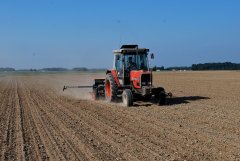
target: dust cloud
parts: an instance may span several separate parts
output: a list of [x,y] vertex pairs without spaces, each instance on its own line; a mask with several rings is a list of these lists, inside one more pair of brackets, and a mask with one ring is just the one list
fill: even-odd
[[72,73],[68,74],[52,76],[49,81],[50,83],[54,85],[50,88],[53,88],[58,93],[62,95],[69,96],[75,98],[75,99],[88,100],[92,99],[92,88],[69,88],[63,91],[63,87],[64,85],[77,86],[92,86],[93,84],[93,80],[96,78],[104,78],[104,73],[73,73],[71,74]]

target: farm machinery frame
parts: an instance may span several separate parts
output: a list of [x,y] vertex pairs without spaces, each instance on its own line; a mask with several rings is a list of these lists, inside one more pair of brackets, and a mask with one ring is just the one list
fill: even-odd
[[[119,49],[113,51],[114,55],[114,62],[112,70],[107,70],[106,73],[105,78],[99,79],[93,79],[93,86],[64,86],[63,91],[69,88],[92,88],[92,98],[95,100],[102,98],[106,99],[109,102],[114,102],[120,99],[122,99],[123,104],[126,106],[132,106],[134,101],[139,99],[142,100],[154,100],[155,103],[159,105],[164,105],[166,101],[166,97],[171,97],[172,95],[171,93],[167,93],[163,87],[154,87],[152,81],[153,83],[153,76],[152,71],[150,68],[148,57],[149,49],[145,48],[139,48],[138,45],[124,45]],[[151,54],[150,56],[152,60],[155,55]]]

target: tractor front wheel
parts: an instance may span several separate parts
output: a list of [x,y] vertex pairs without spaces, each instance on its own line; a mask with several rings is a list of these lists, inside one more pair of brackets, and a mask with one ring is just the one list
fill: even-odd
[[105,97],[108,102],[112,102],[116,100],[117,96],[117,94],[118,90],[117,85],[112,75],[112,73],[111,75],[110,73],[106,75],[105,84]]
[[122,100],[124,105],[128,107],[133,105],[133,97],[132,93],[130,89],[125,89],[122,94]]

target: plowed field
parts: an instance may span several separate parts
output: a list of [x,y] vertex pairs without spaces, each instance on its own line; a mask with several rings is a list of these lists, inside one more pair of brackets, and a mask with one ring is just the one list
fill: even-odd
[[105,160],[219,160],[240,160],[240,72],[164,72],[154,74],[154,84],[163,86],[167,91],[171,91],[175,97],[168,100],[167,105],[159,107],[148,102],[136,102],[133,107],[127,108],[119,104],[110,104],[103,101],[93,101],[89,100],[88,90],[70,90],[62,93],[63,84],[87,85],[91,84],[91,79],[95,77],[104,76],[103,74],[84,74],[80,73],[60,74],[31,74],[25,75],[13,74],[0,77],[0,160]]

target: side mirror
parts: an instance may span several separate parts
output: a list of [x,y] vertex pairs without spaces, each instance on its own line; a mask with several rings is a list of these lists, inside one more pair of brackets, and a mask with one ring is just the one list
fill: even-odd
[[150,55],[151,59],[154,59],[154,54],[152,52]]

